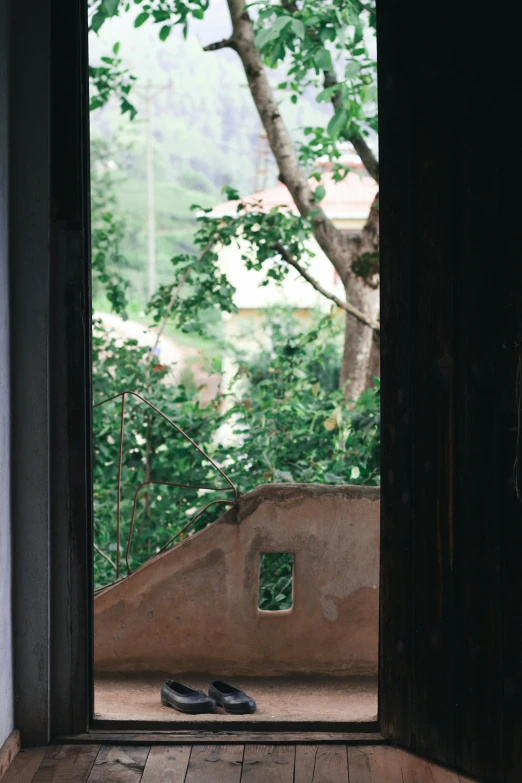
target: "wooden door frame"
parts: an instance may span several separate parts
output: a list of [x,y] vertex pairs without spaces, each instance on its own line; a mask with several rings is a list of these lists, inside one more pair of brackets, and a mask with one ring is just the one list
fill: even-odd
[[[435,6],[413,0],[378,0],[381,179],[382,396],[380,721],[383,734],[393,742],[485,780],[515,783],[522,769],[522,509],[513,478],[520,486],[522,401],[519,394],[522,365],[522,282],[520,200],[522,153],[509,145],[509,161],[501,148],[488,146],[484,132],[484,96],[494,91],[498,105],[510,104],[521,68],[515,33],[509,28],[503,41],[505,78],[499,84],[482,56],[489,23],[470,0],[459,0]],[[509,2],[502,9],[508,13],[516,7]]]
[[11,315],[13,588],[15,722],[25,746],[46,744],[54,735],[85,732],[92,707],[90,676],[92,656],[92,626],[89,600],[92,594],[91,401],[90,341],[91,337],[88,82],[87,59],[87,6],[83,0],[29,0],[24,4],[9,0],[9,149],[10,311]]
[[[521,404],[515,400],[522,339],[519,194],[513,184],[522,180],[521,151],[481,164],[483,95],[496,93],[507,103],[515,85],[507,78],[499,85],[485,63],[480,47],[488,27],[471,0],[458,0],[434,9],[415,0],[378,0],[381,141],[382,432],[381,619],[379,713],[383,734],[390,740],[448,764],[493,780],[514,783],[522,764],[522,592],[519,557],[522,546],[521,507],[513,488],[513,465],[522,456],[516,435]],[[13,413],[13,517],[16,722],[27,744],[45,743],[52,737],[85,733],[92,713],[92,557],[89,200],[87,24],[85,0],[11,0],[10,196]],[[503,59],[512,76],[520,70],[512,30],[509,48]],[[501,274],[491,268],[501,256]]]
[[[207,725],[184,723],[182,730],[177,723],[103,721],[94,719],[93,674],[92,428],[90,232],[88,72],[87,43],[88,26],[85,0],[47,0],[41,16],[47,21],[47,35],[40,46],[51,67],[37,80],[29,61],[26,73],[12,84],[13,93],[42,91],[42,79],[48,87],[49,105],[47,132],[43,126],[37,129],[46,149],[39,151],[45,162],[46,181],[38,195],[43,214],[50,213],[50,242],[46,252],[38,251],[47,289],[35,292],[48,302],[48,330],[41,335],[49,358],[47,390],[48,426],[40,446],[47,451],[46,469],[49,476],[48,514],[40,535],[47,542],[48,590],[34,605],[31,623],[45,605],[45,628],[38,628],[38,640],[49,678],[40,678],[38,699],[43,712],[36,718],[29,702],[33,678],[19,677],[17,721],[27,744],[40,744],[57,738],[76,737],[92,732],[150,731],[177,732],[191,732],[202,741],[226,731],[228,741],[244,741],[245,732],[253,731],[250,723],[235,725],[233,734],[225,720]],[[297,735],[312,741],[362,741],[381,741],[377,722],[271,722],[259,727],[258,736],[280,737],[281,741],[294,741]],[[13,287],[18,295],[15,320],[30,315],[22,300],[28,267],[22,275],[13,263]],[[34,585],[21,576],[17,615],[29,621],[25,602]],[[23,37],[27,7],[13,10],[13,41]],[[32,640],[20,634],[16,647],[16,656],[30,658]],[[29,144],[34,135],[25,115],[14,107],[14,126],[25,126]],[[14,367],[20,388],[29,382],[30,367],[23,368],[15,357]],[[16,555],[21,564],[26,557],[22,526],[17,540]],[[34,338],[25,334],[17,354],[29,354]],[[15,210],[21,223],[29,218],[21,199]],[[11,173],[16,181],[24,161],[22,147],[19,160]],[[25,408],[15,405],[15,414],[20,413],[18,426],[22,426]],[[19,459],[26,458],[34,443],[27,442]],[[21,485],[16,494],[20,501],[24,493]],[[39,32],[37,24],[34,28],[34,46]]]

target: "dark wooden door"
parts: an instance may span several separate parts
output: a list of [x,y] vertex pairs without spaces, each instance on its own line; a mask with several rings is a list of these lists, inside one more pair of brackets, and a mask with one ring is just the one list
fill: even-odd
[[[522,482],[520,443],[522,342],[522,225],[519,190],[522,166],[518,127],[518,31],[515,0],[484,9],[469,0],[450,0],[435,5],[414,0],[379,0],[382,281],[382,578],[380,715],[382,730],[393,742],[486,779],[514,783],[522,771],[522,507],[515,487]],[[13,507],[16,511],[14,608],[16,617],[17,721],[27,743],[87,729],[89,709],[90,624],[90,502],[88,206],[88,116],[85,0],[32,1],[29,6],[11,3],[11,91],[11,111],[11,242],[13,323],[31,324],[13,340],[13,425],[15,429]],[[50,498],[36,510],[23,479],[35,465],[50,477]],[[42,259],[42,281],[32,273],[31,298],[23,299],[24,285],[36,249]],[[43,403],[27,414],[25,390]],[[33,370],[36,357],[43,362],[40,376]]]
[[516,33],[509,19],[515,7],[512,2],[498,10],[504,21],[492,67],[487,41],[492,41],[491,17],[467,0],[432,5],[411,0],[382,0],[378,4],[380,89],[382,337],[382,568],[380,711],[382,731],[400,745],[488,780],[512,782],[521,778],[522,595],[521,591],[522,509],[515,485],[522,482],[519,441],[522,352],[522,247],[519,182],[522,171],[520,143],[510,140],[509,117],[515,103],[520,66],[517,59]]

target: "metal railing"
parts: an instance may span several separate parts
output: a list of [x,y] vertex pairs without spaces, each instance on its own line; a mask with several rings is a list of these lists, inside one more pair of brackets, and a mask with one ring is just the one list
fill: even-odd
[[96,546],[97,551],[112,564],[116,571],[116,581],[120,580],[121,557],[120,553],[121,539],[121,499],[124,433],[125,429],[125,405],[127,396],[132,396],[145,404],[169,424],[191,444],[227,482],[228,486],[213,486],[172,482],[158,481],[147,479],[139,484],[135,491],[125,554],[125,562],[128,577],[132,572],[129,561],[133,534],[136,510],[139,494],[143,488],[152,485],[175,487],[185,489],[208,490],[234,493],[234,500],[215,499],[191,517],[188,523],[163,545],[157,554],[164,551],[178,538],[207,510],[212,506],[218,504],[224,504],[232,506],[237,502],[238,494],[236,487],[228,476],[196,442],[188,435],[169,417],[148,400],[136,392],[126,390],[94,404],[93,410],[121,397],[120,429],[117,486],[117,496],[116,515],[117,519],[116,534],[116,559],[115,563]]

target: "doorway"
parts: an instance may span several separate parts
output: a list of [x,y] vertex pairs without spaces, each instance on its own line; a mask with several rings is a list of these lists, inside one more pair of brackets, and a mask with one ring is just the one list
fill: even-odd
[[[94,724],[195,723],[160,703],[161,682],[173,677],[199,689],[216,676],[246,687],[259,705],[253,724],[376,726],[377,714],[380,435],[377,103],[374,7],[299,4],[255,10],[245,24],[234,5],[216,1],[175,12],[99,1],[90,8],[92,255],[93,298]],[[253,60],[266,89],[262,99],[250,75]],[[234,36],[216,43],[211,36],[231,28]],[[204,723],[224,720],[221,712],[196,719]]]

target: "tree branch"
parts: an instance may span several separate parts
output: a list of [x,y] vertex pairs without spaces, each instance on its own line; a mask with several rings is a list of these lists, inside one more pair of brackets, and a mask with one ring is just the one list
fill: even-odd
[[[379,165],[378,161],[362,135],[358,133],[354,133],[348,138],[355,149],[367,171],[376,182],[379,182]],[[338,84],[337,76],[334,69],[324,72],[324,87],[327,88]],[[332,104],[335,111],[339,110],[342,106],[340,89],[332,95]]]
[[117,571],[117,569],[116,565],[110,557],[101,550],[99,546],[95,543],[93,543],[93,546],[96,551],[104,558],[108,561],[113,568]]
[[232,36],[230,38],[220,41],[203,47],[203,51],[214,51],[226,48],[230,48],[237,51],[237,45]]
[[380,325],[370,320],[365,314],[349,303],[342,300],[322,287],[320,283],[308,273],[306,269],[299,264],[281,243],[277,243],[274,249],[278,252],[288,265],[292,266],[296,271],[322,295],[330,300],[350,314],[360,322],[379,334],[380,334]]
[[359,3],[362,9],[366,11],[370,14],[374,16],[376,16],[376,9],[371,7],[365,3],[360,0],[359,1]]
[[301,167],[295,146],[283,119],[277,102],[267,77],[260,52],[255,46],[253,25],[250,16],[244,8],[244,0],[227,0],[233,27],[233,36],[248,82],[251,94],[266,132],[270,146],[279,168],[280,178],[288,189],[302,217],[308,217],[313,210],[312,224],[315,238],[335,268],[344,284],[348,281],[355,248],[351,242],[334,226],[315,199],[305,170]]
[[[179,294],[191,271],[191,267],[188,267],[177,286],[173,291],[162,322],[158,330],[155,342],[149,356],[149,361],[152,361],[156,349],[157,349],[160,339],[165,328],[172,309]],[[214,241],[210,241],[207,245],[200,253],[197,258],[199,262],[212,247],[214,245]]]

